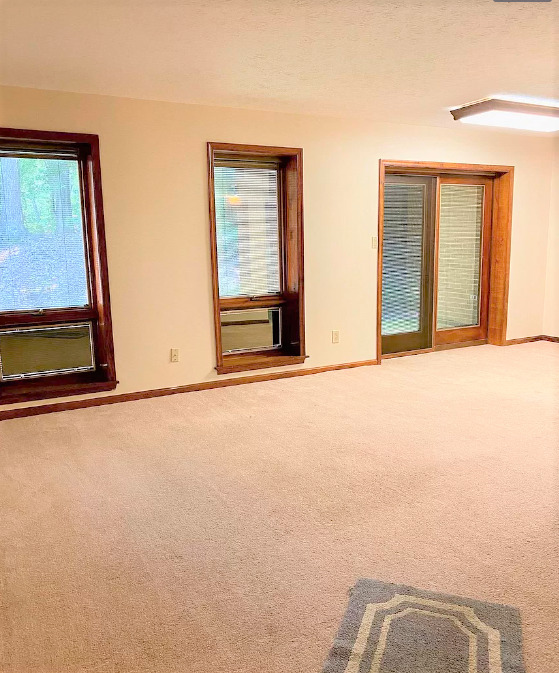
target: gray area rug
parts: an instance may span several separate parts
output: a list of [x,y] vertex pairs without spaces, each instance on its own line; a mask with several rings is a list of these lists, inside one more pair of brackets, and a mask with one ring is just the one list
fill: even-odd
[[323,671],[325,673],[525,673],[522,654],[521,620],[518,610],[508,606],[486,603],[462,597],[429,592],[406,586],[361,579],[351,591],[349,605]]

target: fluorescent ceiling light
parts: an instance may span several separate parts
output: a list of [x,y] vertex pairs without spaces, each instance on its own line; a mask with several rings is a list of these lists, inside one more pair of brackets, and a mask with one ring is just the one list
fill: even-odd
[[512,94],[494,93],[487,98],[523,103],[527,103],[552,107],[559,107],[559,100],[555,99],[517,94]]
[[470,124],[509,128],[541,132],[554,132],[559,131],[559,106],[544,105],[500,99],[486,99],[451,110],[451,113],[455,120]]
[[559,118],[548,117],[525,113],[506,111],[493,110],[491,111],[482,112],[460,119],[461,122],[470,124],[501,127],[543,132],[550,132],[559,131]]

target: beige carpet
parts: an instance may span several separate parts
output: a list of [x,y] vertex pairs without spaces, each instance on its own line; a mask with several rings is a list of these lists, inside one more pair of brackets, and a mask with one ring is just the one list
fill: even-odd
[[559,345],[536,343],[504,348],[485,346],[384,361],[382,365],[10,421],[0,423],[0,672],[5,673],[308,673],[320,671],[347,605],[346,591],[361,576],[516,606],[522,611],[528,673],[559,672],[559,564],[558,549]]

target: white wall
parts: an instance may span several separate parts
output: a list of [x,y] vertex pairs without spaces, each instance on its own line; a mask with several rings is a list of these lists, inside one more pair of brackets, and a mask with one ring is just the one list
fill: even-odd
[[[116,393],[181,385],[218,378],[215,372],[207,194],[206,141],[294,146],[304,148],[305,258],[306,310],[308,367],[375,358],[376,282],[376,254],[370,242],[377,229],[378,164],[379,158],[515,165],[515,180],[508,337],[513,338],[543,333],[553,142],[547,138],[459,126],[448,129],[373,123],[366,120],[303,116],[3,87],[0,91],[0,126],[97,133],[100,140],[117,373],[120,381]],[[180,363],[169,363],[169,348],[180,348]],[[330,330],[340,329],[340,344],[331,345]]]

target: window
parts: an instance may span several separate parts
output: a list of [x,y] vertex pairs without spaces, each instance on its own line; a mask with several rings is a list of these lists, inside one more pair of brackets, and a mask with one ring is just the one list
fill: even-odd
[[302,160],[302,150],[298,149],[209,143],[209,180],[213,283],[218,374],[261,368],[301,363],[305,360],[303,294]]
[[94,135],[0,129],[0,402],[7,403],[114,389],[116,385],[109,300],[100,174],[98,137]]

